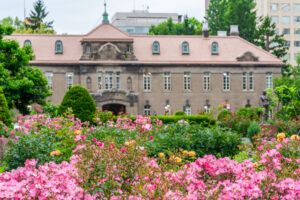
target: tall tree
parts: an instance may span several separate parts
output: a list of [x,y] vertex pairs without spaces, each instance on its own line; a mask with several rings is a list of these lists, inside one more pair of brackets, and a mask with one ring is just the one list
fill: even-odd
[[207,11],[207,15],[205,18],[209,25],[211,34],[216,34],[217,31],[224,30],[229,31],[231,25],[238,25],[239,27],[240,36],[248,41],[253,42],[254,40],[254,33],[256,26],[256,13],[255,8],[256,4],[255,4],[254,0],[211,0],[209,7]]
[[174,23],[171,17],[170,19],[169,17],[168,21],[162,23],[156,26],[151,26],[148,34],[153,35],[197,35],[201,34],[202,30],[202,24],[195,18],[188,18],[186,15],[185,18],[183,22]]
[[29,61],[34,57],[33,52],[31,46],[26,45],[21,49],[16,41],[3,39],[3,36],[9,35],[14,31],[13,27],[9,26],[4,26],[0,24],[0,86],[2,87],[8,103],[9,108],[13,108],[16,107],[20,112],[24,114],[29,114],[28,105],[34,103],[38,103],[42,104],[45,103],[45,97],[52,95],[47,85],[47,79],[43,76],[43,72],[39,69],[35,67],[29,65]]
[[48,22],[44,22],[45,18],[48,16],[48,12],[46,12],[46,7],[43,1],[44,0],[38,0],[34,3],[33,7],[35,8],[32,10],[31,11],[30,16],[31,17],[27,18],[26,25],[27,23],[29,27],[34,30],[40,28],[43,24],[47,30],[52,28],[53,21]]
[[271,21],[270,17],[260,17],[259,20],[260,23],[255,31],[254,38],[254,44],[264,49],[265,50],[270,52],[279,58],[283,58],[287,53],[288,49],[287,44],[286,46],[287,42],[284,38],[283,35],[280,35],[276,34],[276,24],[271,22]]
[[208,8],[206,12],[206,16],[205,18],[210,28],[210,34],[212,35],[216,35],[217,33],[217,31],[222,31],[226,30],[226,32],[229,28],[224,16],[227,11],[228,5],[228,0],[210,0],[210,3]]

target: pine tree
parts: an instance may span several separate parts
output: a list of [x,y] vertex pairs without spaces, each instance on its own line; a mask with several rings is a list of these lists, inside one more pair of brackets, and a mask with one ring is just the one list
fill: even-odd
[[44,19],[47,17],[49,13],[47,12],[46,11],[46,7],[43,1],[44,0],[38,0],[34,3],[33,8],[34,6],[34,10],[31,10],[30,16],[31,17],[27,18],[27,22],[28,20],[27,24],[25,20],[25,22],[30,28],[34,30],[35,30],[39,28],[43,25],[47,28],[51,29],[52,27],[53,21],[48,22],[44,22]]

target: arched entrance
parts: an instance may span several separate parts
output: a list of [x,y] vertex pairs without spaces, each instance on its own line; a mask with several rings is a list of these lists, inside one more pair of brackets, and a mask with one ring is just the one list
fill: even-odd
[[126,113],[126,106],[121,104],[106,104],[102,106],[102,111],[109,111],[113,112],[114,115],[118,115]]

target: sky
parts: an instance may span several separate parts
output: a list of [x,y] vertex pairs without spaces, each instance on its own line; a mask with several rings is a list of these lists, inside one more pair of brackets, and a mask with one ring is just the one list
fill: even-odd
[[[50,21],[54,20],[54,28],[57,33],[78,34],[85,34],[101,23],[104,10],[104,0],[44,0],[49,15],[47,16],[46,21]],[[204,8],[205,0],[107,0],[107,10],[110,20],[115,12],[130,12],[133,10],[145,10],[149,5],[149,12],[158,12],[177,13],[183,15],[187,14],[190,17],[196,17],[198,20],[203,21],[205,10]],[[16,16],[23,20],[24,18],[24,1],[25,3],[26,16],[29,16],[30,10],[33,10],[33,3],[36,0],[0,0],[0,20],[9,16],[15,18]]]

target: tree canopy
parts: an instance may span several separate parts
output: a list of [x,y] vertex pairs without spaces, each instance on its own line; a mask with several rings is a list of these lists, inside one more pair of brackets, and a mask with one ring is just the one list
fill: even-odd
[[28,105],[35,103],[44,104],[46,97],[52,95],[47,85],[47,79],[43,76],[43,72],[39,69],[35,67],[29,65],[29,61],[34,57],[32,49],[30,45],[25,45],[21,49],[16,41],[12,40],[3,39],[3,36],[9,35],[14,31],[13,27],[9,26],[4,26],[0,24],[0,86],[2,87],[8,103],[9,108],[17,108],[21,113],[25,114],[29,113]]
[[174,23],[171,17],[166,22],[162,22],[162,23],[156,26],[151,26],[148,34],[153,35],[200,35],[202,31],[202,24],[195,18],[189,18],[186,16],[183,22]]

